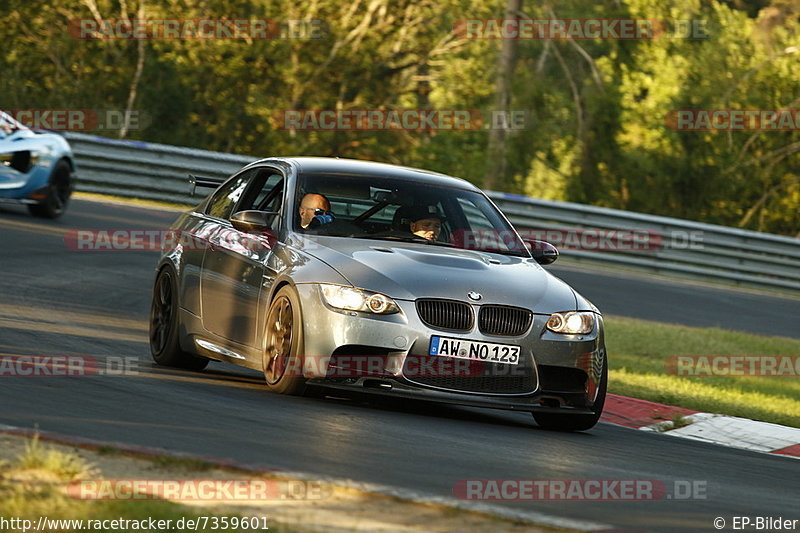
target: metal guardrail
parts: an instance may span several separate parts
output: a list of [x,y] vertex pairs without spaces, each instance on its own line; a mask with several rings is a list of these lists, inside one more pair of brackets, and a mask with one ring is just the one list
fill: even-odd
[[211,177],[225,177],[258,158],[154,143],[119,140],[78,133],[69,132],[64,135],[69,140],[77,161],[78,171],[77,189],[81,191],[172,202],[190,205],[199,204],[199,199],[191,196],[187,181],[189,172]]
[[649,245],[640,250],[588,250],[561,248],[562,254],[578,261],[610,264],[648,271],[669,273],[693,278],[724,280],[740,285],[786,289],[792,292],[800,292],[800,239],[678,219],[565,202],[556,202],[503,193],[489,192],[490,196],[519,231],[529,228],[560,231],[569,228],[588,228],[627,231],[645,235],[651,239]]
[[[800,292],[800,239],[683,220],[565,202],[550,201],[497,192],[488,192],[491,198],[519,230],[534,229],[536,234],[566,237],[560,249],[563,257],[581,262],[622,266],[638,270],[671,274],[698,279],[725,281],[739,285],[783,290],[796,295]],[[191,205],[199,202],[188,193],[187,174],[194,173],[211,177],[225,177],[257,158],[146,142],[117,140],[78,133],[67,133],[78,163],[78,190],[90,192],[173,202]],[[648,236],[649,244],[638,250],[576,249],[570,246],[569,238],[579,236],[580,229],[627,231]]]

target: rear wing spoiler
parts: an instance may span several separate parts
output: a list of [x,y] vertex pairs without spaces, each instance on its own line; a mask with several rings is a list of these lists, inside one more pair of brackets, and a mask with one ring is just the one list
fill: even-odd
[[196,195],[195,194],[196,187],[207,188],[211,188],[215,189],[225,181],[225,178],[218,178],[198,176],[189,173],[189,179],[188,181],[191,187],[190,191],[192,196]]

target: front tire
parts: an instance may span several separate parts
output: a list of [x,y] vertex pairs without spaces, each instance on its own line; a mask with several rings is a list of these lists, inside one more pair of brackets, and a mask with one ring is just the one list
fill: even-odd
[[573,415],[567,414],[562,415],[550,413],[533,413],[533,417],[537,424],[544,429],[562,431],[584,431],[593,428],[598,422],[602,414],[606,397],[608,378],[608,363],[606,355],[604,353],[602,371],[596,399],[591,409],[594,413],[590,414]]
[[43,218],[55,219],[62,215],[65,211],[72,191],[71,177],[71,171],[69,163],[62,159],[55,166],[52,173],[47,187],[45,199],[40,203],[28,206],[29,211],[32,215]]
[[193,370],[201,370],[207,366],[209,359],[186,353],[180,347],[178,333],[178,317],[179,309],[177,295],[177,283],[173,270],[164,267],[158,274],[154,287],[150,315],[150,348],[153,359],[158,365],[183,368]]
[[304,344],[302,315],[299,299],[295,291],[290,286],[284,286],[276,294],[270,306],[267,316],[265,336],[265,346],[262,358],[262,367],[267,387],[274,392],[290,395],[303,395],[306,390],[306,380],[303,375],[303,359]]

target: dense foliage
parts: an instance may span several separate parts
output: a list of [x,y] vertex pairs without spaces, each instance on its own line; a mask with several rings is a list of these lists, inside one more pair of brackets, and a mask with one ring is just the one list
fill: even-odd
[[[8,109],[54,108],[137,109],[151,118],[148,126],[101,134],[256,155],[318,155],[373,159],[428,168],[460,176],[494,189],[794,235],[800,234],[799,131],[677,131],[669,126],[668,113],[676,109],[763,109],[800,108],[800,87],[795,70],[799,61],[800,9],[793,0],[671,0],[522,0],[520,17],[570,19],[611,18],[703,21],[704,38],[557,40],[515,40],[509,85],[509,109],[526,111],[524,129],[508,131],[501,152],[504,165],[489,165],[489,130],[461,131],[292,131],[280,128],[281,109],[336,109],[421,108],[490,110],[495,103],[502,40],[468,39],[453,30],[456,20],[504,17],[504,0],[316,0],[305,2],[273,0],[55,0],[46,5],[28,0],[6,0],[0,13],[0,107]],[[324,20],[324,39],[148,39],[77,39],[67,30],[71,20],[96,18],[117,19],[212,18]]]

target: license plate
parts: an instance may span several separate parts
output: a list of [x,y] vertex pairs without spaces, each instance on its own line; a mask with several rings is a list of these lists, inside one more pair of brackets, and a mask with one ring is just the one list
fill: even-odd
[[503,364],[517,365],[519,361],[520,351],[520,346],[491,343],[436,336],[432,336],[428,355],[435,355]]

